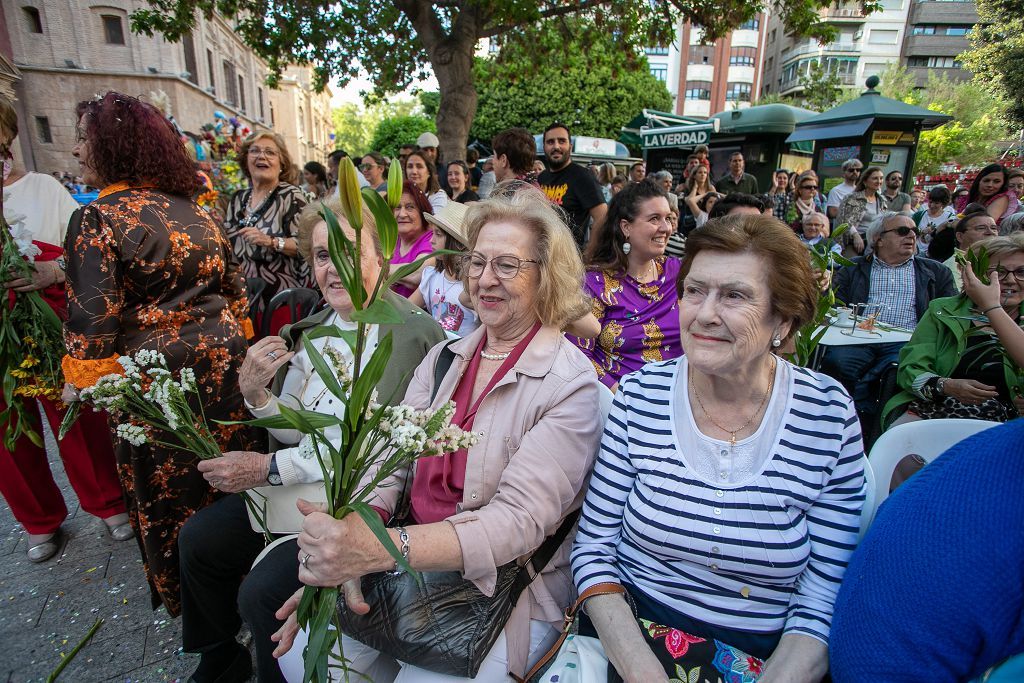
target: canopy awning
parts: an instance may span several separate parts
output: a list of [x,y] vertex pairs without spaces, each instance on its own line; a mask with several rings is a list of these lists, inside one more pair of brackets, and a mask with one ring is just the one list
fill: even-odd
[[861,136],[866,132],[873,122],[873,117],[859,120],[818,125],[799,125],[786,139],[786,143],[794,143],[798,142]]
[[643,144],[642,133],[644,129],[652,129],[667,128],[707,122],[706,118],[688,116],[648,109],[643,109],[641,113],[636,116],[621,128],[620,142],[638,146]]

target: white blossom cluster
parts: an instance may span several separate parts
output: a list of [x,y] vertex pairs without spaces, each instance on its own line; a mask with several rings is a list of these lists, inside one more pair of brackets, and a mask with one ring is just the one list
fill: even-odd
[[324,345],[323,354],[333,367],[337,379],[343,390],[347,392],[352,388],[353,378],[351,369],[351,365],[337,349],[336,349],[328,343]]
[[387,407],[377,429],[388,436],[393,446],[401,450],[431,456],[452,452],[475,445],[478,439],[474,433],[465,431],[450,422],[455,410],[454,402],[449,401],[436,411],[419,410],[403,405]]
[[118,424],[116,431],[116,435],[120,438],[135,446],[140,446],[146,443],[147,437],[145,428],[139,425],[132,423],[126,424]]

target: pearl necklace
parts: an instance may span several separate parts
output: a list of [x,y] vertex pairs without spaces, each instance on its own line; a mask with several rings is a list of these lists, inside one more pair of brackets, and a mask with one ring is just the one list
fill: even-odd
[[484,359],[494,361],[499,361],[507,359],[511,354],[511,352],[500,353],[496,354],[490,354],[481,349],[480,354]]

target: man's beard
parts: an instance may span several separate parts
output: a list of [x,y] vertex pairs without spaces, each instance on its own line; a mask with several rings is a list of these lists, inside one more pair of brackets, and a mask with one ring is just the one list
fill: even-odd
[[571,161],[571,156],[567,153],[562,156],[561,162],[555,162],[549,154],[548,159],[551,170],[560,170],[568,166]]

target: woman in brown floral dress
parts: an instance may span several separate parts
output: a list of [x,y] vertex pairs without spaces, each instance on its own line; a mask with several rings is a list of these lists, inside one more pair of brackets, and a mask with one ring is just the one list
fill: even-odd
[[[259,131],[246,138],[239,150],[239,164],[243,173],[251,181],[251,187],[234,193],[226,213],[225,228],[245,278],[258,278],[267,282],[256,308],[260,320],[272,296],[285,289],[311,286],[309,267],[299,254],[294,234],[299,214],[307,203],[304,193],[295,184],[292,161],[281,136],[268,131]],[[271,334],[275,334],[281,325],[291,322],[287,308],[281,308],[275,314],[270,327]]]
[[[199,180],[173,127],[155,108],[131,97],[112,92],[77,106],[79,137],[74,151],[87,184],[103,188],[98,199],[74,213],[66,238],[69,315],[64,334],[69,354],[64,363],[66,380],[77,389],[92,385],[99,376],[120,370],[116,358],[146,349],[163,353],[172,372],[192,367],[198,380],[203,410],[224,451],[255,447],[253,432],[246,427],[218,425],[215,420],[246,419],[236,376],[247,348],[246,300],[241,274],[222,229],[190,199]],[[198,457],[189,452],[149,446],[134,446],[115,438],[118,470],[153,594],[154,607],[162,602],[173,617],[180,612],[177,536],[180,526],[195,512],[221,495],[208,485],[196,467]]]

